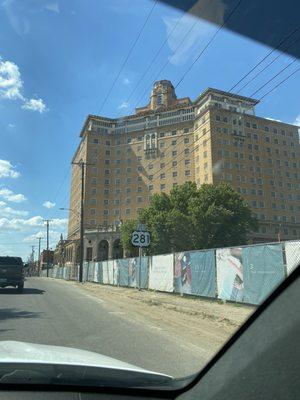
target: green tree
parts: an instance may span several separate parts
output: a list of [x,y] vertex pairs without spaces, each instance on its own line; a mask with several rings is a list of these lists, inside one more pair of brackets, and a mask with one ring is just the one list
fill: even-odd
[[247,236],[251,231],[255,231],[258,225],[256,219],[252,217],[251,209],[243,198],[227,184],[221,184],[217,185],[205,184],[198,191],[197,196],[192,199],[189,204],[188,211],[194,227],[192,240],[195,248],[208,248],[246,244],[247,240]]
[[[145,250],[146,254],[160,254],[178,251],[238,245],[246,243],[248,233],[257,229],[257,221],[253,218],[249,207],[242,197],[227,184],[214,185],[205,184],[198,190],[195,183],[189,182],[172,189],[169,195],[164,193],[154,195],[148,208],[142,210],[139,216],[139,222],[146,224],[151,234],[151,245]],[[121,231],[123,248],[134,252],[131,242],[131,232],[135,230],[137,221],[127,221],[122,226]]]
[[121,230],[121,240],[123,248],[125,251],[127,257],[135,256],[138,254],[138,250],[136,247],[132,246],[131,241],[132,232],[137,229],[136,228],[136,224],[137,224],[136,220],[127,220],[122,223],[120,230]]

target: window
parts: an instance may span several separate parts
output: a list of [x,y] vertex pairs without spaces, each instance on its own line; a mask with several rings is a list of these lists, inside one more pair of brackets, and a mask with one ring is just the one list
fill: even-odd
[[204,151],[203,153],[203,157],[206,158],[207,158],[207,151]]
[[114,201],[114,205],[119,205],[120,203],[120,199],[115,199]]
[[150,180],[154,179],[153,178],[153,175],[149,175],[148,178]]
[[137,146],[137,150],[138,152],[142,150],[142,146],[138,145],[140,146]]
[[93,143],[98,144],[99,143],[99,139],[95,138],[93,139]]
[[131,200],[130,198],[126,198],[125,202],[126,204],[130,204]]
[[153,169],[153,164],[149,164],[148,167],[148,169]]
[[126,179],[126,183],[131,183],[131,177],[127,177]]
[[164,190],[165,188],[165,184],[161,184],[160,187],[161,190]]
[[92,215],[96,215],[96,209],[90,209],[90,214]]
[[165,163],[161,163],[160,166],[161,170],[162,169],[165,167]]
[[190,164],[190,160],[188,159],[185,160],[185,165],[189,165]]
[[174,176],[172,177],[177,177],[178,174],[177,171],[174,171],[172,175]]
[[160,145],[160,149],[161,148],[165,147],[165,142],[161,141],[159,147]]
[[280,144],[279,143],[278,139],[274,139],[274,143],[276,144]]
[[131,162],[131,159],[127,159],[126,162],[128,164],[132,163]]
[[171,134],[173,136],[175,136],[177,133],[177,131],[172,131]]
[[104,194],[107,195],[109,194],[109,189],[105,188],[107,189],[104,189]]
[[177,155],[177,151],[175,150],[173,151],[172,152],[172,156],[176,156]]
[[127,141],[126,141],[128,144],[131,143],[131,138],[127,138]]
[[109,210],[108,209],[104,209],[103,211],[103,215],[107,216],[108,214],[109,216]]
[[116,216],[120,214],[120,210],[119,209],[115,209],[114,212],[115,217]]
[[173,161],[172,164],[173,167],[176,167],[177,165],[177,161]]
[[105,185],[109,185],[110,184],[110,180],[109,179],[105,179],[104,182]]
[[153,185],[149,185],[148,188],[149,191],[152,191],[153,189]]
[[128,215],[129,215],[131,211],[130,208],[128,208],[125,210],[125,214]]
[[159,137],[163,138],[164,136],[165,138],[165,133],[164,132],[160,132]]
[[142,197],[137,197],[137,202],[140,203],[142,202]]
[[144,169],[143,168],[142,166],[138,166],[137,169],[138,172],[140,172]]
[[177,140],[172,140],[172,145],[176,145],[177,144]]
[[185,176],[190,176],[190,170],[186,170],[185,172]]
[[220,115],[216,115],[215,117],[216,121],[221,121],[221,119]]
[[165,173],[161,173],[163,174],[160,174],[160,179],[165,179]]
[[115,179],[115,184],[118,185],[120,184],[120,178],[116,178],[118,179]]
[[138,182],[142,182],[143,181],[142,176],[138,176],[137,181]]
[[187,147],[184,151],[185,156],[186,155],[190,153],[189,147],[188,149]]
[[189,138],[184,138],[184,142],[185,144],[189,143]]
[[131,167],[127,167],[126,170],[127,173],[131,173]]
[[111,151],[110,150],[106,150],[105,153],[106,157],[107,156],[111,155]]
[[184,128],[184,133],[189,133],[189,128]]
[[257,129],[257,124],[253,123],[252,126],[253,129]]

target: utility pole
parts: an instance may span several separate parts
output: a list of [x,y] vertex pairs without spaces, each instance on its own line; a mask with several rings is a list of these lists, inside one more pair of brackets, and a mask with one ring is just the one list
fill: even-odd
[[29,273],[31,277],[32,270],[33,272],[34,262],[34,250],[35,246],[33,245],[31,245],[31,249],[32,249],[30,258],[29,269]]
[[42,237],[38,237],[37,240],[38,238],[38,244],[39,242],[38,247],[38,276],[40,276],[40,255],[41,245],[41,241]]
[[49,219],[45,219],[44,222],[46,222],[47,239],[47,277],[49,277],[49,223],[52,221]]
[[89,163],[83,162],[82,160],[79,162],[75,162],[71,163],[81,167],[81,198],[80,219],[80,254],[79,275],[79,282],[83,283],[83,271],[84,249],[84,191],[85,167],[89,165],[95,165]]

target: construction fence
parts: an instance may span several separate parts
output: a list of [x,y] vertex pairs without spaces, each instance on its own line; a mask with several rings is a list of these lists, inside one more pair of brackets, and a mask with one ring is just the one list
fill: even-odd
[[[278,284],[300,264],[300,241],[288,241],[277,243],[263,244],[196,251],[190,251],[161,255],[133,258],[110,260],[99,262],[84,262],[83,279],[86,281],[118,286],[155,290],[164,292],[175,293],[212,298],[258,305],[269,295]],[[79,266],[67,266],[65,267],[54,267],[49,270],[49,277],[70,280],[78,280]],[[47,270],[42,270],[41,276],[47,276]]]

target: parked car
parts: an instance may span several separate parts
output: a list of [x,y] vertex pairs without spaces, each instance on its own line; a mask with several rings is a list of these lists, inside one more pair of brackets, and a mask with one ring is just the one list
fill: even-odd
[[22,293],[24,286],[24,272],[22,259],[19,257],[13,257],[5,256],[7,257],[0,256],[0,286],[1,288],[9,286],[17,287],[18,292]]

